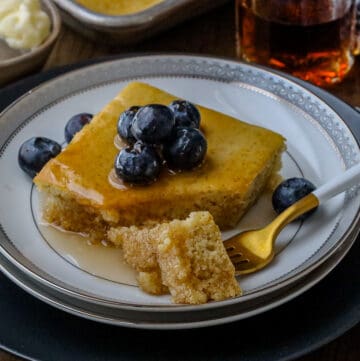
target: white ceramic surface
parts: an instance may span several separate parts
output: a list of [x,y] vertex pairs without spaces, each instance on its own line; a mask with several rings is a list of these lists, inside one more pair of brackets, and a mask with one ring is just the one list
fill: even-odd
[[[137,79],[159,87],[176,95],[251,123],[261,125],[283,134],[287,139],[288,152],[283,156],[283,177],[304,176],[318,186],[359,161],[359,148],[351,132],[334,111],[313,94],[293,83],[269,72],[246,65],[224,60],[186,56],[149,56],[114,61],[93,66],[67,74],[43,85],[19,100],[0,116],[0,173],[0,197],[2,204],[0,211],[1,234],[0,251],[7,259],[33,279],[56,291],[94,304],[109,305],[123,309],[134,309],[149,312],[171,311],[175,312],[194,311],[244,303],[257,300],[297,281],[319,266],[335,252],[346,240],[357,223],[359,215],[359,196],[354,190],[338,196],[325,203],[312,218],[303,224],[293,223],[282,233],[277,243],[278,255],[272,264],[261,272],[238,279],[246,295],[234,299],[197,306],[171,305],[169,296],[157,297],[147,295],[132,285],[110,281],[79,269],[72,258],[65,254],[60,255],[41,236],[38,225],[39,219],[37,193],[32,191],[32,182],[17,166],[17,152],[22,142],[33,136],[46,136],[63,143],[63,126],[73,114],[84,111],[94,113],[98,111],[131,80]],[[261,224],[273,215],[268,209],[269,203],[266,199],[260,205],[265,218],[260,218],[254,210],[239,226],[243,228]]]

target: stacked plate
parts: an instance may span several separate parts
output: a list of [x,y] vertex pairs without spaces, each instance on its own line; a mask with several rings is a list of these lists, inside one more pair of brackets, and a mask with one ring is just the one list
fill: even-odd
[[[219,324],[246,318],[277,306],[301,294],[325,277],[340,261],[352,246],[358,231],[360,197],[356,189],[351,189],[322,205],[314,215],[305,222],[291,224],[281,234],[276,243],[276,258],[266,269],[238,279],[245,295],[232,299],[195,306],[172,304],[168,296],[156,297],[145,294],[137,287],[133,274],[122,261],[120,251],[100,246],[90,246],[76,235],[66,234],[42,224],[37,191],[17,164],[17,152],[22,142],[33,136],[44,136],[64,143],[64,125],[72,115],[82,112],[96,113],[128,83],[136,79],[153,85],[196,103],[281,133],[287,140],[287,150],[283,157],[282,176],[286,178],[297,176],[305,177],[319,186],[359,161],[359,146],[351,131],[337,113],[319,98],[304,88],[270,71],[237,62],[205,57],[183,56],[145,56],[105,62],[68,73],[44,84],[19,99],[2,113],[0,120],[0,197],[2,204],[0,211],[0,267],[13,281],[35,296],[54,306],[82,317],[121,326],[157,329],[191,328]],[[269,196],[263,196],[237,227],[244,229],[262,226],[274,217]]]

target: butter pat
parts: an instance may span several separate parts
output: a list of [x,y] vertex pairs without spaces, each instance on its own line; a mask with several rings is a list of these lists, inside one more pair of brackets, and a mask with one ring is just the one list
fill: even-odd
[[50,34],[51,23],[48,15],[41,9],[40,0],[0,0],[0,37],[4,39],[11,48],[28,50],[39,46]]

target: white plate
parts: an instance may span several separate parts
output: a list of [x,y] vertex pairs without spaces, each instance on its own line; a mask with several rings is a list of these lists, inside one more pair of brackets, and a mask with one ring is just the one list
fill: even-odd
[[[2,204],[0,211],[1,236],[0,251],[3,256],[33,279],[61,293],[96,304],[148,312],[170,312],[197,311],[254,301],[292,284],[319,266],[342,245],[358,222],[359,214],[359,196],[354,190],[338,196],[322,206],[313,217],[303,224],[296,223],[287,227],[277,242],[278,255],[273,263],[263,271],[238,279],[246,295],[237,298],[198,306],[171,305],[169,296],[157,297],[147,295],[131,284],[131,277],[121,282],[115,282],[80,269],[64,249],[56,251],[50,246],[52,239],[44,240],[39,231],[38,201],[36,191],[32,192],[32,184],[26,175],[21,172],[17,164],[17,153],[22,141],[41,134],[62,143],[64,125],[73,114],[80,112],[96,113],[130,81],[136,79],[155,85],[178,96],[249,122],[267,127],[284,135],[287,139],[288,150],[283,159],[283,177],[305,176],[318,186],[359,161],[359,148],[350,130],[333,110],[313,94],[288,80],[267,71],[235,62],[210,58],[187,56],[149,56],[107,62],[67,74],[44,84],[19,100],[5,111],[0,118],[0,171],[0,197]],[[239,226],[246,227],[262,223],[275,215],[266,211],[263,217],[250,216]],[[269,203],[265,200],[257,209],[267,209]]]

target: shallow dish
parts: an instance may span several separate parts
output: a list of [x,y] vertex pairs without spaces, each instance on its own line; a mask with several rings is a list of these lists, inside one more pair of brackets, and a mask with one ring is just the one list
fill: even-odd
[[[63,143],[63,128],[68,118],[76,112],[96,112],[126,84],[135,78],[149,83],[194,102],[220,111],[255,124],[263,125],[284,135],[288,140],[288,150],[284,157],[283,177],[304,176],[319,185],[359,160],[359,147],[349,128],[331,108],[313,94],[296,84],[271,72],[237,62],[203,57],[185,56],[146,56],[107,62],[67,74],[45,84],[20,99],[5,111],[0,118],[0,169],[6,169],[0,180],[0,199],[13,207],[0,209],[0,221],[2,229],[0,251],[8,260],[30,277],[57,292],[92,304],[142,312],[195,312],[253,302],[258,303],[264,297],[292,285],[318,267],[336,252],[347,240],[352,239],[359,220],[359,195],[353,190],[334,198],[321,208],[307,223],[289,225],[277,243],[277,256],[275,262],[261,272],[239,279],[245,293],[243,297],[197,306],[171,305],[169,297],[154,297],[144,294],[128,280],[113,279],[109,276],[87,269],[65,245],[72,246],[71,242],[56,242],[57,236],[46,227],[41,227],[37,194],[30,181],[18,168],[16,159],[19,146],[25,139],[35,135],[43,135]],[[240,226],[244,228],[256,226],[274,216],[265,197],[242,222]],[[19,217],[22,221],[22,228],[18,227]]]
[[143,39],[177,24],[189,18],[209,10],[226,2],[229,0],[166,0],[143,11],[128,15],[110,16],[90,11],[72,0],[53,0],[60,8],[64,20],[67,24],[82,34],[94,40],[111,44],[129,44]]
[[55,5],[50,0],[43,0],[41,1],[43,9],[49,16],[51,21],[51,32],[47,39],[39,46],[32,50],[24,52],[17,51],[10,48],[7,45],[4,41],[0,40],[0,86],[5,84],[41,67],[46,62],[47,58],[52,50],[59,35],[61,27],[61,20],[60,15]]

